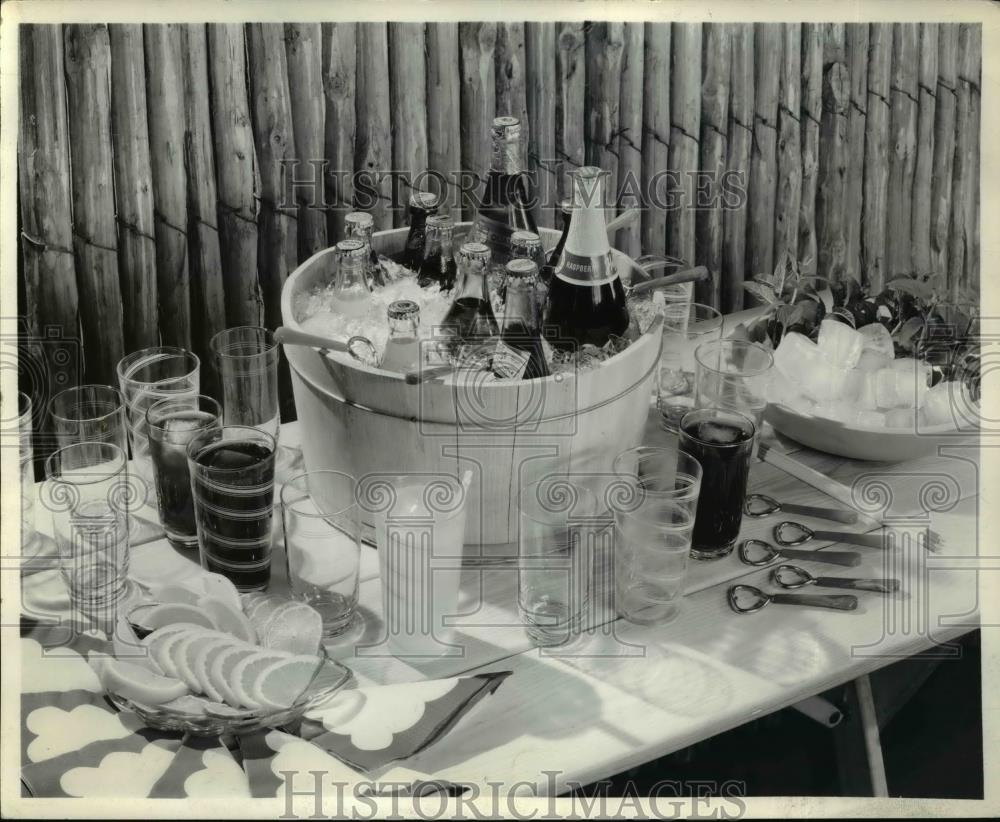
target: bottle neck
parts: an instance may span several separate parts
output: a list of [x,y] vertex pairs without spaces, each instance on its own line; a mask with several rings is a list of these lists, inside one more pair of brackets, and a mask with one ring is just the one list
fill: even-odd
[[592,286],[610,282],[618,277],[612,259],[601,195],[600,177],[576,179],[574,206],[556,272],[561,279],[574,284]]
[[440,254],[443,259],[451,259],[453,256],[453,239],[451,231],[443,231],[439,229],[431,228],[427,231],[425,242],[425,249],[424,258],[425,260],[435,255]]
[[365,225],[353,224],[349,227],[348,236],[351,238],[360,240],[367,245],[371,244],[373,229],[373,225]]
[[491,173],[506,175],[520,175],[524,170],[523,155],[519,139],[511,140],[495,137],[493,143],[490,169]]
[[474,298],[488,301],[488,294],[486,285],[485,268],[479,261],[464,261],[459,263],[458,280],[455,290],[455,299],[466,298]]
[[336,289],[341,290],[360,288],[369,290],[365,276],[365,267],[366,259],[363,255],[340,260],[336,281]]
[[389,319],[389,331],[390,339],[412,338],[416,339],[419,319],[419,314],[413,314],[406,317]]
[[536,331],[538,327],[538,318],[535,280],[531,278],[510,277],[507,282],[506,297],[503,318],[503,330],[514,329],[520,332],[527,331]]

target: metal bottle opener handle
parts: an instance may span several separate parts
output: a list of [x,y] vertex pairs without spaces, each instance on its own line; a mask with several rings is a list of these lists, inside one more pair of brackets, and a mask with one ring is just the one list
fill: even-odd
[[[748,565],[758,567],[766,565],[779,558],[796,559],[830,564],[845,567],[853,567],[859,565],[861,561],[861,556],[858,552],[821,550],[803,550],[788,548],[776,548],[766,541],[755,539],[748,539],[741,542],[738,549],[738,555],[741,561]],[[750,551],[755,546],[763,551],[763,556],[757,559],[752,558]]]
[[[732,610],[740,614],[755,613],[770,604],[798,605],[846,611],[856,610],[858,603],[857,597],[850,595],[815,595],[779,593],[769,594],[754,586],[743,584],[730,586],[727,593],[728,602]],[[753,597],[753,601],[748,605],[741,605],[739,601],[741,594]]]
[[850,525],[856,523],[858,519],[858,512],[850,510],[809,506],[790,503],[781,503],[768,495],[757,493],[747,494],[744,506],[744,515],[753,518],[761,518],[778,512],[824,519]]
[[901,582],[897,579],[875,579],[813,576],[806,570],[793,565],[783,564],[774,568],[771,577],[773,583],[785,589],[795,589],[810,585],[842,589],[867,591],[879,593],[896,593],[899,589]]
[[[880,549],[884,547],[885,537],[881,531],[865,534],[819,530],[815,531],[800,523],[792,521],[783,521],[775,526],[772,533],[776,544],[783,547],[800,545],[812,539],[849,544]],[[794,536],[788,532],[798,533]]]

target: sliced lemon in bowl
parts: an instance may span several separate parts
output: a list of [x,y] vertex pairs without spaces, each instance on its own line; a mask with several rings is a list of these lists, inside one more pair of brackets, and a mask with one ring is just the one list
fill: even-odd
[[106,690],[139,703],[149,705],[162,705],[189,693],[188,686],[181,680],[171,677],[157,675],[137,664],[111,659],[103,661],[100,667],[100,675],[102,684]]
[[298,655],[271,663],[261,669],[254,680],[250,690],[254,699],[267,709],[280,710],[292,706],[304,693],[315,677],[325,660],[319,656]]
[[265,707],[264,703],[259,700],[254,692],[254,687],[257,679],[264,670],[275,663],[289,659],[292,655],[278,651],[268,650],[259,650],[239,660],[234,666],[228,683],[233,693],[238,699],[239,703],[253,710],[259,710]]

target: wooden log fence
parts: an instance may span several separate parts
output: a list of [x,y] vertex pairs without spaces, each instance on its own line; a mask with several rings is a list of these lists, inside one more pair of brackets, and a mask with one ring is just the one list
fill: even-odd
[[[638,198],[618,185],[639,181],[639,193],[653,201],[638,225],[616,238],[628,253],[669,253],[708,265],[716,279],[697,296],[730,312],[744,306],[744,280],[769,271],[786,251],[807,271],[832,279],[855,277],[877,290],[894,275],[943,274],[956,297],[978,287],[981,30],[974,24],[728,24],[469,22],[444,24],[25,25],[20,28],[20,284],[28,336],[52,327],[81,346],[83,371],[71,377],[113,383],[116,360],[125,352],[156,343],[184,345],[205,354],[211,334],[228,324],[280,324],[279,294],[286,277],[307,255],[340,239],[347,209],[371,210],[380,229],[402,223],[408,189],[386,172],[400,171],[412,180],[428,169],[445,179],[445,207],[468,219],[474,212],[478,183],[489,166],[489,122],[500,113],[523,118],[526,160],[539,188],[538,223],[550,226],[573,169],[592,161],[609,171],[609,204],[625,208]],[[735,184],[727,198],[721,175]]]

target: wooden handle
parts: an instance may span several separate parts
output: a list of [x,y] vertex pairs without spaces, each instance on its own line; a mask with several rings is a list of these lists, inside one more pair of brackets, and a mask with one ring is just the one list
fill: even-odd
[[780,593],[770,595],[771,602],[776,604],[800,605],[848,611],[857,609],[858,599],[852,595],[826,595],[804,594],[785,594]]
[[780,556],[791,559],[799,559],[824,563],[847,567],[855,567],[861,563],[861,555],[856,552],[844,552],[821,550],[802,550],[783,547],[780,551]]
[[287,345],[298,345],[344,352],[348,351],[347,343],[281,326],[275,332],[275,338],[279,343]]
[[873,533],[861,534],[827,531],[816,531],[812,534],[814,539],[824,540],[879,549],[885,548],[886,537],[880,530]]
[[676,272],[666,276],[646,281],[632,286],[629,290],[630,295],[637,295],[668,286],[690,282],[702,281],[708,277],[708,269],[702,265],[692,268]]
[[781,512],[823,519],[850,525],[855,524],[859,518],[856,511],[792,504],[781,504]]
[[456,369],[451,365],[442,365],[406,373],[405,377],[407,384],[413,385],[425,382],[451,373]]
[[899,579],[869,579],[826,577],[815,577],[814,584],[820,587],[824,587],[866,591],[880,593],[893,593],[899,591],[900,583]]
[[637,220],[641,213],[640,208],[631,207],[606,223],[608,237],[617,231],[629,225]]

